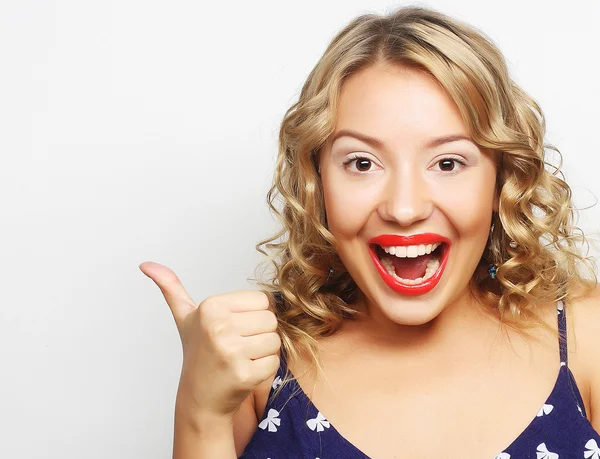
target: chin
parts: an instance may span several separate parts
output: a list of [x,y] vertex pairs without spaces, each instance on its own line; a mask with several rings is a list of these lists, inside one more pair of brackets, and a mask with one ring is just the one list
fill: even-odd
[[[391,321],[399,325],[414,326],[419,326],[427,324],[439,316],[443,309],[433,309],[432,305],[425,302],[422,304],[415,304],[414,302],[406,303],[400,300],[401,305],[391,310],[389,307],[381,308],[381,312]],[[391,306],[393,303],[386,303]]]

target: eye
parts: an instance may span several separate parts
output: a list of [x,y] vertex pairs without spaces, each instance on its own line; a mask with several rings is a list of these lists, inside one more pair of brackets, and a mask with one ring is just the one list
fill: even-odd
[[356,163],[356,169],[360,173],[365,173],[369,171],[374,163],[371,159],[357,154],[353,154],[348,160],[343,163],[345,167],[352,163]]
[[439,167],[442,172],[455,172],[461,167],[467,166],[463,159],[456,157],[447,157],[441,159],[436,163]]

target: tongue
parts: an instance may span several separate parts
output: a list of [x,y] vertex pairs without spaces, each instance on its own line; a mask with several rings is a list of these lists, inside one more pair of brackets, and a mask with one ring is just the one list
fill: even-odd
[[395,256],[391,256],[394,266],[396,275],[404,279],[409,279],[413,280],[424,276],[425,274],[428,262],[433,258],[432,253],[414,258],[399,258]]

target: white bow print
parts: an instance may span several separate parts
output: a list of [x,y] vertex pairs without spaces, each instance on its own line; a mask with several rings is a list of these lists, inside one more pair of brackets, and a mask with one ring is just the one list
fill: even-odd
[[584,453],[584,457],[587,459],[600,459],[600,448],[597,443],[595,439],[591,439],[584,445],[587,449]]
[[559,459],[559,455],[557,453],[551,452],[546,447],[545,443],[541,443],[537,448],[537,459]]
[[553,405],[549,404],[544,404],[537,414],[537,417],[541,417],[541,416],[549,414],[553,409],[554,408]]
[[264,430],[268,427],[268,432],[277,432],[277,426],[279,426],[282,420],[278,418],[279,414],[278,410],[273,409],[269,409],[267,417],[260,423],[258,427]]
[[324,427],[329,428],[330,424],[323,415],[319,412],[318,411],[317,417],[313,419],[308,419],[307,424],[310,429],[314,431],[316,429],[318,433],[319,432],[324,431]]

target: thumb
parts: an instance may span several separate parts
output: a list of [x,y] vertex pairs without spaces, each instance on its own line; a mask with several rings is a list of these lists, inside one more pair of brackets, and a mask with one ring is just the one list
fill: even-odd
[[172,312],[177,327],[181,334],[181,328],[184,318],[191,312],[198,308],[175,273],[167,267],[154,262],[149,261],[139,265],[139,269],[148,277],[154,281],[161,291]]

